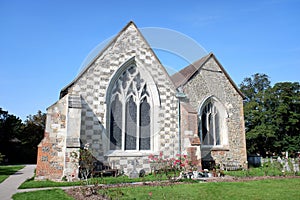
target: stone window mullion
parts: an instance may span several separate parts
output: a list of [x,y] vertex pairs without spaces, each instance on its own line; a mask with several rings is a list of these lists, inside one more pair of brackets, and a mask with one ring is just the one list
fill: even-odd
[[126,122],[126,97],[125,100],[123,98],[122,105],[122,151],[126,150],[125,149],[125,138]]
[[140,101],[138,98],[136,103],[137,107],[137,111],[136,116],[137,114],[136,127],[136,149],[139,150],[141,149],[139,149],[140,141],[139,143],[140,135],[140,125],[139,127],[140,123]]
[[207,134],[206,135],[207,139],[205,140],[207,140],[207,144],[209,144],[210,140],[210,136],[211,132],[210,127],[210,118],[209,111],[207,111],[206,116],[206,124]]
[[[216,145],[216,125],[215,114],[213,111],[212,116],[213,120],[212,118],[213,127],[213,145]],[[213,108],[212,110],[214,110]]]

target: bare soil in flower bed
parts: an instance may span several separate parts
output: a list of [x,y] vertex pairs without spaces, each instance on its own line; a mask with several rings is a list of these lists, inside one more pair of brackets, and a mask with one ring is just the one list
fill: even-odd
[[[132,187],[153,186],[165,186],[177,184],[193,184],[193,182],[176,182],[164,181],[158,182],[160,181],[156,181],[152,182],[145,182],[131,183],[127,183],[108,185],[85,186],[84,186],[64,190],[70,196],[77,200],[107,200],[111,199],[104,195],[98,193],[99,190],[104,190],[112,188],[127,187]],[[216,177],[199,179],[206,182],[241,182],[257,180],[275,179],[296,178],[300,178],[300,176],[268,176],[246,177],[238,177],[227,176],[223,177]]]
[[127,187],[133,187],[152,186],[167,186],[177,184],[192,184],[189,182],[180,182],[160,181],[156,181],[152,182],[144,182],[130,183],[126,183],[107,185],[85,186],[68,189],[64,191],[70,196],[77,200],[107,200],[111,199],[109,198],[104,195],[98,194],[98,191],[102,189],[104,190],[112,188]]
[[[111,198],[109,198],[104,195],[99,194],[95,191],[92,191],[92,189],[86,187],[82,187],[80,188],[74,188],[65,190],[66,193],[73,198],[77,200],[108,200]],[[98,187],[94,187],[95,190]],[[98,189],[100,189],[99,187]]]

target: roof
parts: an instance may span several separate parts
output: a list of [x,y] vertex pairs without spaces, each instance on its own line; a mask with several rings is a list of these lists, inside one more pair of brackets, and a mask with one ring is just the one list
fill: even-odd
[[130,21],[112,40],[108,43],[88,65],[83,69],[75,79],[61,90],[60,95],[60,99],[68,93],[68,89],[74,85],[78,79],[82,78],[81,77],[102,54],[111,46],[115,43],[120,36],[129,26],[133,25],[136,29],[144,42],[148,45],[151,52],[152,52],[156,59],[162,67],[162,68],[167,76],[174,85],[174,89],[175,89],[186,84],[198,70],[202,68],[207,61],[211,58],[213,58],[217,63],[221,69],[222,71],[231,83],[233,86],[242,97],[245,98],[245,97],[242,92],[241,92],[233,81],[225,70],[220,63],[216,58],[213,53],[209,53],[209,54],[203,57],[192,64],[184,68],[170,77],[166,70],[161,63],[159,59],[150,46],[133,21]]
[[184,68],[178,72],[171,76],[171,80],[172,80],[176,88],[177,88],[183,85],[188,82],[191,77],[192,76],[201,68],[208,59],[210,55],[211,54],[208,54],[190,65]]
[[205,56],[193,63],[184,68],[178,72],[171,76],[171,80],[172,80],[176,88],[179,88],[180,86],[184,86],[192,77],[195,73],[201,69],[209,59],[213,58],[216,62],[224,74],[235,89],[242,97],[243,98],[245,98],[244,94],[242,93],[234,82],[226,71],[217,59],[213,53],[209,53],[209,54]]

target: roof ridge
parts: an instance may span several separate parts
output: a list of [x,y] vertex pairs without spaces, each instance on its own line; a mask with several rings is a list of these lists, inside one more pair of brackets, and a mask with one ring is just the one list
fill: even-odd
[[[187,83],[194,74],[211,58],[214,58],[215,61],[220,68],[223,73],[224,73],[228,80],[235,89],[241,96],[243,98],[245,98],[245,96],[240,90],[231,78],[225,69],[222,65],[218,60],[215,55],[212,52],[207,55],[203,57],[174,74],[171,78],[176,88],[177,88]],[[196,67],[194,66],[199,65]]]

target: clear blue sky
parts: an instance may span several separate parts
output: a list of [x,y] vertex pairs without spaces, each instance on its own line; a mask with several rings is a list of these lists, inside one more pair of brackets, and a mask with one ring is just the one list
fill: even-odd
[[[300,65],[300,1],[296,0],[213,1],[204,1],[200,0],[190,1],[128,0],[124,1],[76,0],[65,1],[55,0],[0,0],[0,79],[1,83],[0,98],[0,107],[23,119],[30,114],[34,114],[39,110],[45,112],[46,108],[58,100],[60,90],[73,80],[78,73],[83,61],[92,49],[104,40],[119,32],[130,20],[134,21],[138,27],[161,27],[176,30],[192,38],[205,48],[209,52],[213,52],[236,83],[240,84],[245,77],[249,77],[255,73],[264,73],[270,76],[272,83],[287,81],[299,83]],[[162,64],[166,60],[161,56]]]

